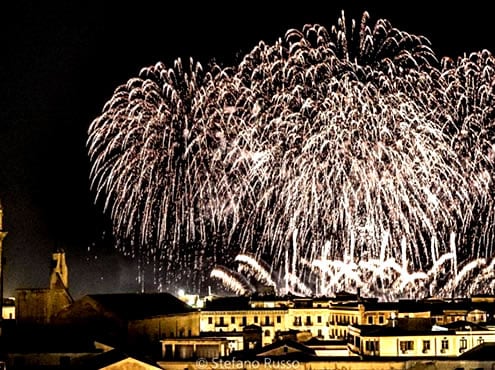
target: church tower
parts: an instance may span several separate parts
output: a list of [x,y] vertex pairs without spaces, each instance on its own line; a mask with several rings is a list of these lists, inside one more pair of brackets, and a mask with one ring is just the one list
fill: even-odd
[[51,266],[50,277],[50,282],[49,289],[58,289],[63,288],[68,289],[68,268],[66,262],[65,255],[65,251],[60,247],[57,251],[52,254]]
[[[3,230],[3,208],[1,202],[0,203],[0,321],[2,320],[3,316],[3,300],[4,278],[4,266],[3,245],[3,240],[6,236],[7,234],[8,233]],[[0,329],[0,336],[1,334],[1,327]]]

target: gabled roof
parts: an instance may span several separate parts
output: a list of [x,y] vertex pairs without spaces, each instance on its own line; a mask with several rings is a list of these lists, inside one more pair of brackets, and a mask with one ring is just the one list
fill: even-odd
[[310,348],[304,344],[288,339],[283,339],[285,340],[275,342],[261,348],[257,354],[257,356],[268,356],[279,355],[286,356],[288,353],[299,352],[312,356],[316,354],[314,349]]
[[101,294],[87,295],[107,310],[112,312],[124,319],[132,320],[141,319],[170,314],[184,313],[197,311],[174,296],[168,293],[120,293],[116,294]]
[[115,349],[93,356],[75,360],[71,368],[90,370],[95,369],[133,369],[137,370],[142,369],[148,369],[152,370],[156,369],[160,369],[160,367],[137,359],[130,356],[125,353]]

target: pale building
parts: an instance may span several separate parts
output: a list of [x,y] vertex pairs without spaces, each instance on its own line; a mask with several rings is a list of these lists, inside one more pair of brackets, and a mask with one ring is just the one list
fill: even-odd
[[474,323],[464,322],[458,322],[443,326],[432,325],[427,329],[418,327],[414,319],[407,325],[388,326],[368,325],[355,325],[349,327],[349,337],[348,342],[349,350],[362,356],[377,357],[457,357],[470,350],[484,343],[495,343],[495,332]]

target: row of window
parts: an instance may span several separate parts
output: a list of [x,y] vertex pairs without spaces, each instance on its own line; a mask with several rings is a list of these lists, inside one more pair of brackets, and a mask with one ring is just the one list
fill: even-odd
[[[353,315],[334,314],[330,315],[330,320],[331,324],[347,324],[345,325],[353,324],[357,324],[358,322],[358,317],[354,315]],[[375,324],[375,316],[373,315],[368,315],[367,318],[367,323],[371,325],[371,324]],[[384,324],[385,322],[385,318],[384,314],[379,314],[378,317],[377,323],[380,324]]]
[[[414,341],[409,340],[407,341],[400,341],[399,343],[401,352],[414,351]],[[422,340],[422,352],[426,353],[431,350],[431,345],[430,340]],[[441,340],[441,352],[446,352],[449,348],[449,339],[445,338]],[[466,350],[468,347],[467,343],[467,338],[463,337],[460,340],[460,346],[459,350],[462,351]],[[477,344],[479,345],[483,343],[484,339],[480,336],[477,340]]]
[[[305,320],[303,323],[302,316],[296,316],[294,319],[294,325],[297,326],[305,325],[309,326],[313,325],[313,323],[311,319],[312,318],[311,316],[307,316],[306,315]],[[322,316],[317,316],[316,320],[318,324],[321,324],[322,322]]]
[[[226,317],[219,317],[219,321],[215,323],[215,325],[220,326],[226,326],[227,324],[225,318]],[[270,316],[265,316],[264,319],[264,325],[273,325],[273,320],[272,322]],[[246,327],[247,323],[247,318],[248,317],[244,316],[239,318],[241,321],[241,325]],[[232,324],[236,324],[236,320],[239,319],[234,316],[233,315],[230,319],[230,323]],[[282,318],[280,317],[282,316],[276,316],[276,321],[277,323],[281,323]],[[254,323],[258,323],[259,322],[259,318],[258,316],[254,316],[253,321],[254,319]],[[213,324],[213,317],[208,317],[208,324]]]
[[[247,323],[247,316],[237,317],[233,316],[229,318],[231,324],[236,324],[238,318],[241,320],[241,325],[246,327]],[[219,317],[217,322],[215,322],[215,326],[227,326],[227,320],[225,320],[225,317]],[[269,316],[265,316],[263,323],[265,325],[273,325],[273,318]],[[294,324],[299,326],[303,324],[302,317],[297,315],[294,319]],[[313,325],[313,323],[310,316],[306,316],[304,323],[304,325]],[[319,324],[323,323],[322,316],[317,316],[315,321]],[[253,320],[255,324],[259,323],[260,317],[254,315]],[[282,321],[282,316],[276,316],[276,323],[280,324]],[[214,321],[214,317],[208,317],[208,324],[212,325]]]

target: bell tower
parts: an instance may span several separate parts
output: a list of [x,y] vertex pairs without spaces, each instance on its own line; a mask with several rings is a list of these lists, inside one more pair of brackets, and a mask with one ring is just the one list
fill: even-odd
[[58,289],[63,288],[68,289],[68,268],[66,262],[65,256],[65,252],[62,248],[58,248],[52,255],[50,275],[50,289]]

